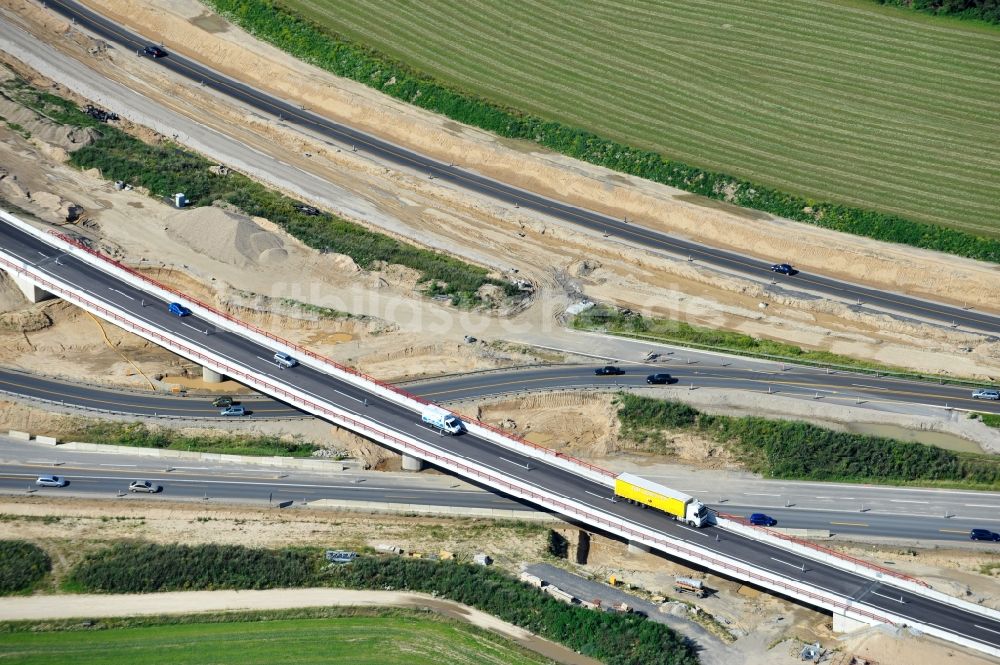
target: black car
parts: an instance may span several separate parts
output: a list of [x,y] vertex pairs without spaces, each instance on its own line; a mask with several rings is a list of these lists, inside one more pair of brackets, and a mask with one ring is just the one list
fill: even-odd
[[671,375],[666,373],[655,373],[647,376],[646,380],[647,384],[668,384],[674,381]]
[[235,402],[233,398],[229,396],[221,396],[216,398],[211,402],[214,407],[227,407],[234,406]]
[[166,51],[159,47],[155,45],[148,45],[144,47],[143,52],[144,54],[153,58],[158,58],[165,57],[168,55]]
[[798,271],[793,268],[790,264],[784,263],[779,264],[771,265],[770,270],[773,272],[786,275],[795,275]]
[[615,366],[608,365],[604,367],[596,369],[594,374],[600,376],[615,375],[621,375],[625,374],[625,370]]
[[985,529],[973,528],[970,533],[970,539],[974,541],[977,540],[996,541],[1000,541],[1000,534]]

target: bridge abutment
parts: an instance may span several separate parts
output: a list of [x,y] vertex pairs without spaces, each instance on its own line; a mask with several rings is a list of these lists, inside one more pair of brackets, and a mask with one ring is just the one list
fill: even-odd
[[651,550],[650,546],[637,541],[630,540],[628,543],[628,553],[632,554],[645,553],[649,553]]
[[27,299],[32,303],[37,303],[44,300],[55,298],[56,296],[42,289],[29,280],[21,277],[15,273],[7,271],[7,273]]

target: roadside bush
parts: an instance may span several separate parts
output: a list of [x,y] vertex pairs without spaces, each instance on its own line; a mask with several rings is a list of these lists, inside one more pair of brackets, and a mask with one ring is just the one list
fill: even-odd
[[933,446],[879,437],[835,431],[799,421],[774,420],[757,417],[738,417],[705,414],[681,403],[621,393],[618,414],[624,438],[641,443],[654,440],[658,429],[685,429],[694,431],[726,445],[752,470],[776,478],[861,482],[882,482],[945,485],[991,489],[1000,488],[1000,460],[985,454],[958,453]]
[[18,540],[0,540],[0,595],[8,595],[28,591],[51,570],[51,561],[47,553],[39,547],[29,542]]
[[330,573],[334,585],[360,589],[393,589],[432,593],[476,608],[611,665],[695,665],[698,661],[693,649],[668,627],[639,616],[599,612],[563,603],[492,568],[443,562],[397,558],[358,557],[351,565],[333,568]]
[[[302,60],[428,110],[435,111],[457,121],[490,131],[504,137],[530,141],[574,158],[718,200],[839,231],[944,252],[995,263],[1000,262],[1000,240],[978,236],[963,231],[905,219],[895,215],[808,199],[722,173],[712,172],[669,159],[657,153],[618,143],[584,130],[539,118],[448,86],[381,53],[350,40],[270,0],[206,0],[208,4],[248,32]],[[948,5],[962,0],[937,0]]]
[[137,542],[116,544],[108,549],[87,555],[71,572],[67,579],[67,586],[90,592],[123,593],[142,593],[162,591],[208,589],[258,589],[307,586],[315,583],[318,563],[321,559],[317,554],[295,549],[272,550],[247,548],[242,546],[208,544],[191,546],[175,544],[165,545]]

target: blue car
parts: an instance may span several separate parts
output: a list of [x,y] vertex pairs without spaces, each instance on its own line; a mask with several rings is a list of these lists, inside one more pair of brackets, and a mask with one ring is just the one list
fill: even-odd
[[777,525],[776,520],[765,514],[761,513],[753,513],[747,518],[752,525],[764,526],[768,527]]
[[776,264],[771,266],[770,270],[777,273],[792,276],[790,275],[795,275],[798,271],[791,266],[792,265],[785,263],[780,264]]
[[168,307],[168,311],[176,316],[183,317],[191,315],[191,310],[179,303],[170,303]]

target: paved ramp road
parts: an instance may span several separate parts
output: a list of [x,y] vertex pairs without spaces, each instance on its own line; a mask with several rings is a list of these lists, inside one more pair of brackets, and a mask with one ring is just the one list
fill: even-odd
[[[541,196],[428,157],[304,110],[299,106],[270,95],[171,51],[167,43],[168,57],[149,59],[149,66],[165,67],[180,76],[199,83],[290,124],[302,127],[396,165],[428,174],[471,191],[546,214],[591,230],[674,255],[693,258],[708,265],[745,274],[760,280],[771,278],[770,264],[782,260],[780,256],[766,261],[684,240]],[[781,283],[819,293],[825,296],[947,325],[953,324],[993,334],[1000,332],[1000,314],[967,310],[898,293],[861,286],[819,275],[800,274],[792,277],[774,276]],[[47,0],[48,7],[110,43],[118,45],[128,52],[135,52],[158,39],[154,36],[144,37],[128,31],[77,3],[66,0]],[[62,57],[52,51],[53,58]]]

